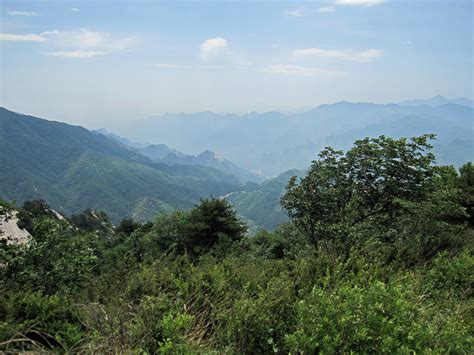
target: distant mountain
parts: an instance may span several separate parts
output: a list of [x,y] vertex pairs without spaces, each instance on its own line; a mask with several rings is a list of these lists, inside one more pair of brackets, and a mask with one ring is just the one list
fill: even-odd
[[139,152],[149,158],[153,161],[159,163],[164,163],[172,165],[200,165],[214,168],[228,174],[232,174],[239,179],[241,183],[245,183],[249,181],[256,182],[262,182],[265,178],[260,174],[253,173],[244,169],[211,151],[207,150],[197,155],[189,155],[171,148],[164,144],[156,144],[146,145],[134,142],[126,138],[110,133],[104,129],[100,129],[96,132],[103,134],[107,137],[121,144],[138,149]]
[[[473,108],[435,98],[432,105],[425,104],[415,105],[358,103],[344,102],[320,106],[302,113],[284,114],[278,112],[252,113],[241,116],[229,114],[222,115],[209,112],[204,112],[193,114],[168,114],[139,121],[121,130],[135,140],[155,142],[171,146],[180,151],[192,152],[194,154],[207,150],[217,152],[247,171],[258,171],[267,176],[277,176],[280,172],[291,169],[305,169],[324,147],[333,143],[336,136],[347,139],[340,145],[347,146],[353,143],[349,136],[360,136],[351,132],[382,134],[389,134],[392,130],[392,125],[405,124],[408,116],[410,122],[418,123],[414,126],[410,124],[402,132],[408,136],[431,132],[440,136],[439,145],[447,146],[460,137],[464,137],[468,144],[474,141],[473,137],[466,137],[465,132],[472,131],[474,120]],[[452,155],[444,158],[446,163],[457,164],[473,153],[464,151],[452,151]],[[460,102],[468,100],[456,99]],[[372,129],[375,125],[380,129]]]
[[238,178],[241,183],[245,183],[249,181],[254,182],[261,182],[265,179],[263,176],[250,172],[242,168],[211,151],[207,150],[197,155],[188,155],[172,149],[165,145],[162,144],[158,145],[151,145],[140,150],[140,152],[154,161],[173,165],[199,165],[214,168],[223,172],[233,175]]
[[153,160],[159,160],[166,159],[167,155],[172,155],[178,157],[183,157],[187,155],[176,150],[172,149],[167,146],[163,144],[154,144],[152,145],[148,145],[139,150],[141,151],[140,152],[146,156]]
[[[458,167],[468,161],[472,161],[474,157],[474,126],[469,122],[473,119],[465,115],[453,116],[452,120],[445,120],[430,118],[421,118],[415,115],[410,115],[394,121],[387,122],[370,125],[363,128],[349,131],[341,134],[330,136],[327,140],[328,144],[338,149],[346,149],[350,148],[355,140],[370,136],[372,137],[384,134],[394,138],[418,136],[428,132],[435,132],[438,138],[433,142],[434,152],[437,157],[437,163],[445,165],[450,163]],[[446,110],[449,112],[453,109],[448,104],[439,108],[439,110]],[[470,111],[470,109],[454,105],[457,109]],[[456,117],[465,117],[462,119],[456,119]]]
[[240,190],[242,186],[235,177],[210,167],[157,164],[134,149],[112,140],[101,134],[91,132],[84,128],[19,114],[0,108],[0,198],[22,202],[29,199],[44,199],[56,210],[67,214],[79,212],[87,208],[106,211],[114,221],[132,215],[139,218],[144,215],[149,217],[160,211],[166,211],[177,208],[191,208],[201,197],[218,196]]
[[403,106],[418,106],[425,105],[434,107],[443,105],[448,104],[456,104],[462,106],[470,107],[474,107],[474,101],[470,99],[466,98],[459,98],[450,100],[442,96],[438,95],[428,99],[424,99],[408,100],[397,103]]
[[127,146],[132,148],[141,149],[147,146],[145,144],[129,141],[131,140],[128,139],[109,132],[106,129],[102,128],[92,132],[95,133],[99,133],[116,142]]

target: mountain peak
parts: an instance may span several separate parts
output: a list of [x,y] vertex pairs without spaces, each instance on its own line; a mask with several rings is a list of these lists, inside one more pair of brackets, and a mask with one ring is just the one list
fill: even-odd
[[225,159],[217,154],[209,150],[205,150],[197,156],[198,158],[203,159],[213,160],[220,161],[224,161]]
[[472,100],[466,98],[448,99],[441,95],[436,95],[431,98],[427,99],[422,99],[408,100],[397,103],[403,106],[428,106],[437,107],[448,104],[454,104],[462,106],[470,107],[474,107],[474,104]]

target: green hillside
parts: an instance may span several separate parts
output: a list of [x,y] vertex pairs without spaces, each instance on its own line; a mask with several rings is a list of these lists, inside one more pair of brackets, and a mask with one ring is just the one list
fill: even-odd
[[[199,166],[172,166],[154,163],[133,149],[111,140],[100,134],[93,133],[84,128],[19,114],[0,108],[0,198],[15,200],[20,203],[30,199],[43,199],[48,201],[52,207],[66,214],[76,213],[88,207],[106,211],[114,221],[132,215],[141,220],[137,213],[149,216],[154,215],[157,211],[192,207],[201,197],[218,196],[241,189],[236,178],[212,168]],[[146,207],[151,208],[161,207],[156,210],[148,211]],[[143,203],[148,199],[154,203]]]
[[244,190],[229,194],[227,198],[233,205],[241,217],[248,221],[250,225],[253,229],[263,228],[272,230],[282,223],[286,222],[288,219],[280,204],[280,198],[283,194],[286,186],[289,180],[292,176],[302,176],[303,172],[299,170],[290,170],[281,174],[276,178],[267,180],[259,185],[253,184],[248,184]]

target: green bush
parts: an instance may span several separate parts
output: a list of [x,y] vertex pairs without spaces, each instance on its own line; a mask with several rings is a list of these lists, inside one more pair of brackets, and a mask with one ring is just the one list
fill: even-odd
[[279,352],[285,349],[284,337],[294,322],[295,315],[294,308],[295,301],[294,284],[288,273],[282,273],[273,278],[255,292],[250,292],[244,289],[241,296],[235,299],[233,303],[226,309],[222,309],[216,316],[219,324],[217,331],[218,342],[225,348],[237,353],[264,353]]
[[183,313],[173,311],[171,302],[165,298],[150,296],[145,296],[141,301],[138,307],[135,315],[128,325],[128,330],[133,348],[144,350],[149,353],[173,353],[186,350],[186,334],[192,323],[193,317]]
[[439,352],[468,352],[473,346],[472,325],[468,325],[466,310],[460,309],[454,311],[445,305],[434,305],[428,294],[420,293],[419,280],[409,275],[386,282],[375,279],[363,281],[355,275],[335,286],[326,288],[315,287],[309,295],[298,302],[296,329],[285,338],[290,351],[298,353],[338,353],[351,352],[370,353],[423,352],[429,350]]
[[443,253],[441,254],[433,260],[431,268],[427,273],[427,277],[430,288],[433,292],[451,292],[457,294],[457,297],[470,298],[474,295],[474,258],[468,251],[464,251],[456,256],[452,257],[447,253]]
[[6,292],[0,296],[0,350],[20,350],[57,349],[64,351],[72,349],[83,339],[87,336],[87,331],[79,321],[72,305],[67,298],[56,296],[50,296],[39,293],[22,293]]

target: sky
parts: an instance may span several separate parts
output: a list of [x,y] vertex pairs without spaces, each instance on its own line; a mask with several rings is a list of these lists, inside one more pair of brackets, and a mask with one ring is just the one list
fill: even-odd
[[286,111],[340,101],[387,103],[417,98],[428,98],[439,94],[449,98],[473,96],[473,5],[471,0],[418,1],[414,0],[327,0],[306,2],[258,1],[156,1],[146,0],[46,1],[0,0],[0,105],[15,111],[93,128],[122,126],[139,119],[168,112],[193,112],[206,111],[242,113],[254,111]]

